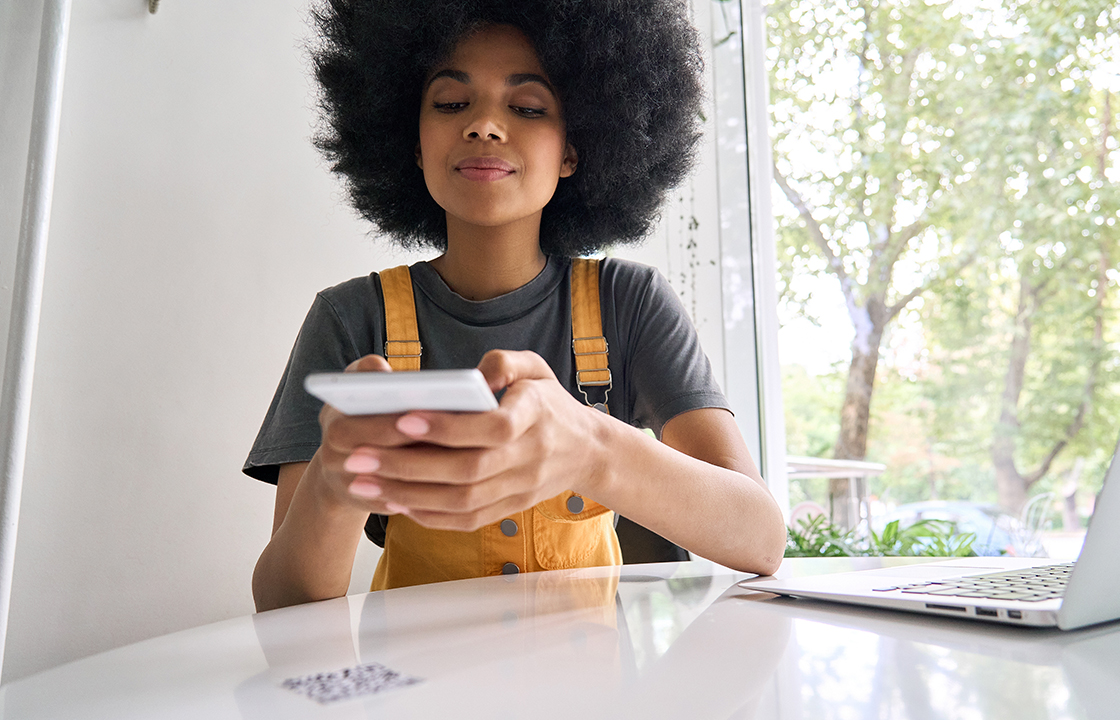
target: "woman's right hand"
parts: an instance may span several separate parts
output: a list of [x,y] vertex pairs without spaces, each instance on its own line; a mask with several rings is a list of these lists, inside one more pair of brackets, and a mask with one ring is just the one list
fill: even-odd
[[[320,491],[325,493],[329,502],[361,509],[370,513],[385,515],[395,514],[396,510],[380,499],[380,486],[373,481],[378,467],[378,449],[415,444],[415,440],[396,430],[396,423],[401,414],[353,416],[344,414],[325,403],[319,414],[322,442],[308,474],[316,476]],[[346,368],[345,372],[393,372],[386,359],[378,355],[367,355],[353,362]]]

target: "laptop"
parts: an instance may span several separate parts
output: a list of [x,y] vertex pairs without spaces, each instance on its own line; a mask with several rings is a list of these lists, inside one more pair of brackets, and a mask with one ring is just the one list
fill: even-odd
[[954,559],[926,564],[787,579],[752,579],[739,583],[744,588],[798,598],[806,598],[1024,626],[1053,627],[1068,630],[1120,619],[1120,568],[1115,555],[1120,549],[1120,446],[1118,442],[1078,559],[1069,563],[1058,563],[1046,558],[979,557]]

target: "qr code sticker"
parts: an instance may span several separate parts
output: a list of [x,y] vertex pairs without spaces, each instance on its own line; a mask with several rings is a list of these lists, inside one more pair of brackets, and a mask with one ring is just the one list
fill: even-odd
[[377,663],[371,663],[335,671],[313,674],[285,680],[281,685],[285,688],[294,691],[324,705],[407,686],[422,682],[420,678],[406,676]]

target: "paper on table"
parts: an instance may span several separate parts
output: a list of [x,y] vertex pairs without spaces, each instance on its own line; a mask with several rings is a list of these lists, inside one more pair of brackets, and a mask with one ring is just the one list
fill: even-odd
[[281,684],[285,688],[300,693],[321,704],[329,704],[362,696],[375,694],[391,689],[412,685],[423,681],[422,679],[403,675],[378,663],[369,663],[335,671],[312,674],[286,680]]

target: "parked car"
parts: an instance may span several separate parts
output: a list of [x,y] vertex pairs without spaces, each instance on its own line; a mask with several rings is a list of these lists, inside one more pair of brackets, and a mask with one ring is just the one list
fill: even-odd
[[996,506],[962,501],[925,501],[905,504],[872,519],[872,525],[878,533],[891,521],[898,520],[901,527],[906,527],[920,520],[942,520],[954,523],[959,533],[973,533],[976,539],[971,547],[978,556],[990,556],[1045,557],[1047,553],[1040,540],[1021,523],[1019,519]]

